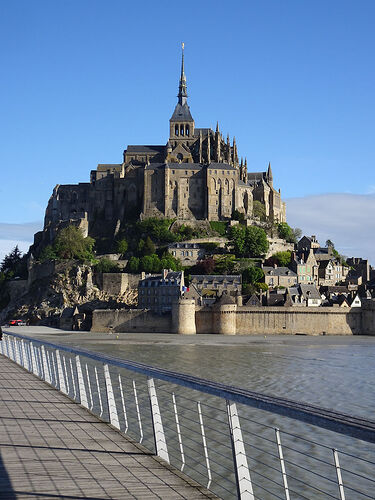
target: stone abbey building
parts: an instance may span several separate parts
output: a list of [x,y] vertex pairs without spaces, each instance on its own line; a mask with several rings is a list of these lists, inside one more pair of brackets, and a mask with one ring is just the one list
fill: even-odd
[[87,234],[95,235],[104,229],[115,234],[122,223],[132,217],[161,217],[176,218],[182,221],[205,220],[229,220],[234,210],[242,212],[247,220],[252,218],[253,201],[257,200],[265,205],[266,214],[279,222],[285,221],[285,204],[281,199],[280,191],[274,189],[271,167],[265,172],[247,172],[247,160],[240,162],[235,139],[230,143],[229,135],[225,141],[217,125],[215,133],[211,128],[197,128],[187,102],[187,88],[184,67],[184,54],[183,52],[177,104],[170,119],[169,136],[166,145],[131,145],[124,151],[122,164],[99,164],[96,170],[91,172],[90,182],[76,185],[56,185],[48,204],[45,221],[45,230],[56,229],[61,222],[76,221],[87,227]]

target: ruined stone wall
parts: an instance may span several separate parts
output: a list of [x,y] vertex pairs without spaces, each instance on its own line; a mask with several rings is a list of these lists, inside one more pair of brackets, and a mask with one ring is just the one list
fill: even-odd
[[140,309],[131,309],[127,310],[123,309],[121,310],[97,310],[93,311],[91,331],[96,332],[136,332],[145,333],[152,332],[167,333],[172,331],[171,318],[171,314],[159,316],[148,310]]

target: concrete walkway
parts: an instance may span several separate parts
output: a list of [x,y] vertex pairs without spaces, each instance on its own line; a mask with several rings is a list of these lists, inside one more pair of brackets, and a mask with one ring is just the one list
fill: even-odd
[[0,499],[78,499],[82,498],[99,499],[168,499],[172,500],[217,498],[209,492],[159,460],[74,402],[7,359],[0,355]]

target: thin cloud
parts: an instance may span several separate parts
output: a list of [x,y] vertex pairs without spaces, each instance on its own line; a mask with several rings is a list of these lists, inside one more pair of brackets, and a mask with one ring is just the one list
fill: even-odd
[[300,227],[305,235],[316,235],[322,246],[327,239],[331,239],[340,253],[349,256],[368,258],[370,262],[375,263],[375,194],[360,195],[341,193],[343,194],[324,194],[286,200],[287,206],[287,221],[293,227]]
[[20,224],[0,223],[0,263],[5,256],[17,245],[22,253],[28,252],[29,247],[33,242],[34,234],[42,229],[43,225],[42,221]]

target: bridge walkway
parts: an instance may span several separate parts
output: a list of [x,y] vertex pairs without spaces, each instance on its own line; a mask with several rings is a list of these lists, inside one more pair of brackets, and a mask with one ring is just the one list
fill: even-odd
[[212,499],[217,497],[160,460],[68,398],[0,354],[0,499],[79,499],[83,498],[98,499],[174,499]]

